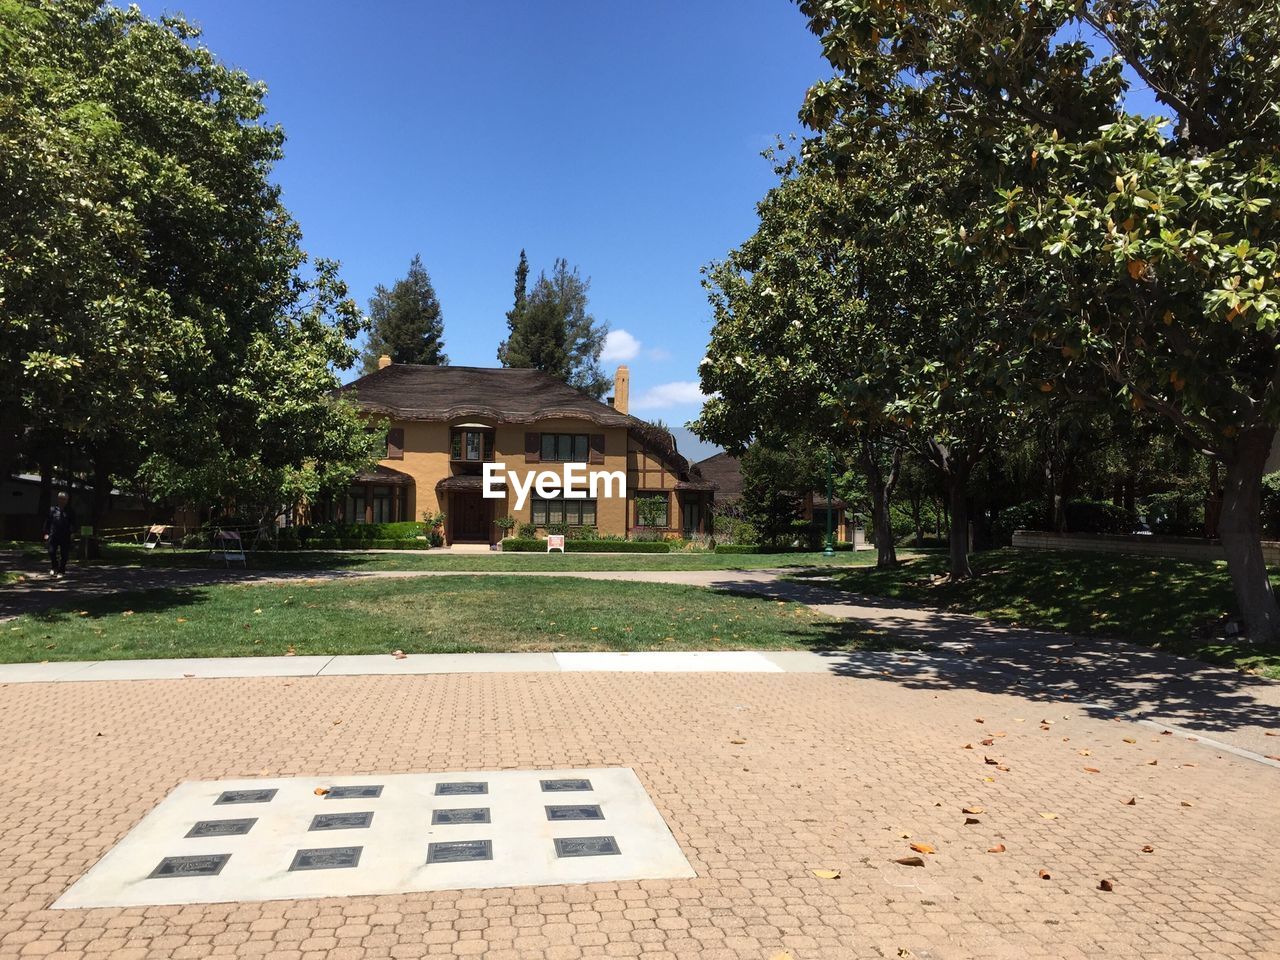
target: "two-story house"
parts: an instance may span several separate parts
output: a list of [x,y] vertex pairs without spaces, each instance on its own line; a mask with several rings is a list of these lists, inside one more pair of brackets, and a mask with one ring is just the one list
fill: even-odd
[[[375,470],[357,477],[344,498],[314,505],[313,518],[357,523],[420,519],[426,514],[444,513],[447,543],[495,543],[502,534],[494,521],[508,515],[520,523],[533,523],[544,533],[548,525],[594,527],[601,534],[629,536],[639,523],[636,499],[658,497],[666,502],[665,518],[648,528],[666,535],[700,535],[708,529],[711,487],[676,449],[672,435],[628,413],[629,370],[618,367],[614,395],[602,403],[539,371],[530,369],[396,364],[383,356],[378,369],[341,388],[362,409],[389,422],[386,454]],[[483,496],[483,464],[500,464],[509,473],[525,474],[571,463],[586,464],[591,470],[620,471],[626,475],[625,494],[591,498],[541,497],[532,493],[518,510],[512,489],[497,499]]]

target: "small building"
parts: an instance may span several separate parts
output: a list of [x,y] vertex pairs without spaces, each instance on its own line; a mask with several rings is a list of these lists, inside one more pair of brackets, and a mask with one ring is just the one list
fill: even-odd
[[[829,504],[824,492],[807,491],[796,495],[800,498],[800,519],[807,520],[825,530],[828,509],[832,512],[832,529],[837,541],[853,542],[856,523],[856,517],[841,498],[833,498]],[[698,462],[695,466],[704,480],[712,484],[715,503],[718,509],[732,504],[742,498],[743,482],[740,459],[723,452]]]
[[[617,370],[614,395],[603,402],[587,396],[550,375],[534,369],[398,364],[383,356],[379,368],[340,389],[366,413],[388,420],[386,454],[374,469],[357,477],[344,496],[312,504],[310,521],[362,523],[418,519],[443,512],[447,543],[496,543],[502,534],[495,521],[508,515],[518,523],[533,523],[541,534],[549,527],[594,528],[601,535],[630,536],[640,525],[636,502],[640,498],[661,498],[667,507],[660,523],[645,528],[649,533],[668,537],[701,535],[708,530],[711,487],[678,451],[670,433],[628,413],[629,371],[624,365]],[[619,472],[626,477],[625,495],[577,498],[537,496],[533,490],[520,508],[509,484],[499,498],[483,496],[484,464],[501,465],[507,474],[524,478],[530,473],[579,463],[591,471]]]

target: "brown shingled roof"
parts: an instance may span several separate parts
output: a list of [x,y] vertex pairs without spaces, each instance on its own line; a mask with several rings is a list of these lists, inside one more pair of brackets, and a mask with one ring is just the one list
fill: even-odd
[[535,369],[421,365],[394,363],[364,376],[341,388],[342,393],[355,401],[362,409],[399,419],[441,421],[474,416],[505,423],[528,423],[552,417],[581,417],[603,426],[632,426],[634,419],[546,374]]
[[700,489],[698,469],[676,451],[673,436],[645,420],[622,413],[539,370],[523,368],[488,368],[393,363],[341,387],[340,392],[366,411],[401,420],[452,421],[475,416],[496,423],[530,423],[554,417],[581,417],[601,426],[626,427],[671,466],[688,489]]
[[739,498],[742,494],[743,485],[740,460],[723,451],[694,465],[704,479],[714,485],[717,498],[721,500],[731,500]]

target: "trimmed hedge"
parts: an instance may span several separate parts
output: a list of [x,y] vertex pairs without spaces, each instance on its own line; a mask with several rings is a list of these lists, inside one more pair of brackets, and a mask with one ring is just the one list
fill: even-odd
[[[579,540],[566,539],[566,552],[666,553],[670,552],[669,546],[665,541]],[[546,541],[542,539],[524,539],[510,538],[502,541],[501,548],[503,552],[546,552]]]
[[425,541],[414,539],[351,539],[313,538],[307,540],[305,545],[282,546],[278,549],[297,550],[327,550],[394,549],[399,550],[426,549],[428,545]]
[[717,544],[714,549],[714,553],[719,555],[734,554],[756,554],[760,552],[760,547],[756,544]]

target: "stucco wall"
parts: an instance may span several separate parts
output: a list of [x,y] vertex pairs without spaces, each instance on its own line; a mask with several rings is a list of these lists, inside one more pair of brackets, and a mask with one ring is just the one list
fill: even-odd
[[[384,459],[382,465],[413,477],[414,486],[408,498],[413,519],[421,519],[424,512],[449,511],[437,496],[436,484],[456,471],[450,460],[450,443],[453,423],[394,420],[389,426],[404,429],[404,459]],[[605,428],[584,419],[559,418],[540,421],[533,424],[498,424],[494,429],[494,461],[523,478],[530,472],[546,469],[559,471],[560,463],[525,463],[525,434],[529,432],[591,434],[603,435],[605,439],[605,463],[588,465],[588,469],[627,472],[627,453],[628,431],[621,427]],[[601,498],[597,501],[597,528],[602,533],[622,535],[627,534],[628,502],[625,498]],[[507,499],[493,501],[494,518],[511,515],[520,523],[531,519],[531,502],[526,502],[520,511],[513,510],[514,494],[509,491]],[[481,418],[471,417],[459,422],[482,423]]]

